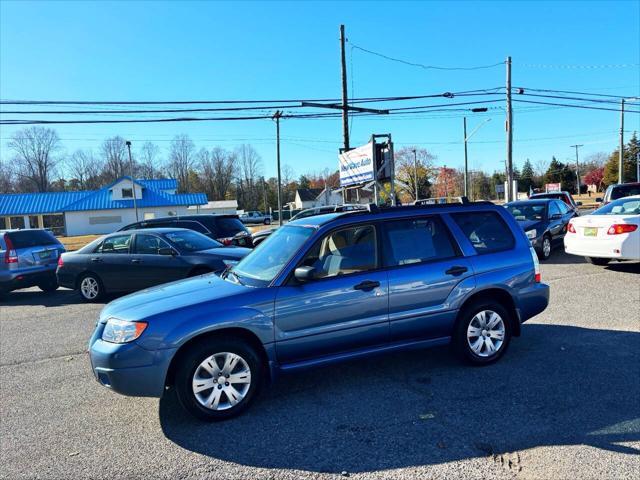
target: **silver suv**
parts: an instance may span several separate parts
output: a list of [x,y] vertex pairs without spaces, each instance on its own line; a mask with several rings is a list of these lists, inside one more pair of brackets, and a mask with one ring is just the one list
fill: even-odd
[[63,246],[49,231],[40,229],[25,229],[21,230],[0,230],[0,295],[17,289],[35,286],[46,292],[54,291],[59,287],[55,275],[58,259],[65,250]]

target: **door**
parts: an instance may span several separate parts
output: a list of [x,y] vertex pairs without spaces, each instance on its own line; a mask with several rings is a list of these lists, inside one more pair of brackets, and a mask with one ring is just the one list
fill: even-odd
[[275,305],[276,349],[279,361],[284,364],[388,344],[388,285],[386,272],[379,269],[378,231],[375,226],[367,223],[330,232],[321,239],[309,250],[299,266],[314,267],[313,278],[302,283],[294,279],[278,289]]
[[389,314],[391,342],[429,339],[450,336],[455,314],[450,310],[449,300],[456,288],[469,280],[473,273],[470,262],[460,254],[460,250],[440,217],[433,216],[415,217],[388,222],[383,225],[383,262],[388,269],[389,287]]
[[566,230],[566,223],[563,218],[563,214],[561,212],[561,208],[563,207],[563,203],[559,201],[553,201],[549,203],[548,217],[549,219],[549,228],[552,238],[552,243],[555,245],[562,241]]
[[135,287],[135,283],[131,275],[131,260],[130,247],[132,236],[131,234],[122,234],[107,237],[93,254],[89,254],[89,263],[88,268],[96,273],[101,279],[106,290],[113,291],[122,291],[133,290]]
[[[135,289],[141,289],[164,283],[166,283],[186,277],[190,267],[182,260],[177,251],[161,238],[152,234],[135,234],[133,253],[130,262],[132,267],[130,271],[133,281]],[[161,249],[170,249],[176,253],[175,255],[160,254]]]

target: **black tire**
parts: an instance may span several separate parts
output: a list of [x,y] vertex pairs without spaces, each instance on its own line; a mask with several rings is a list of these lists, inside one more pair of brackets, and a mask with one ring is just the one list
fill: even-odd
[[[508,348],[512,334],[512,314],[501,304],[497,302],[488,300],[489,301],[478,301],[464,307],[460,313],[456,324],[452,344],[455,353],[465,362],[474,365],[487,365],[495,362],[501,358]],[[470,324],[476,315],[483,311],[491,311],[497,313],[502,320],[504,328],[504,336],[502,342],[495,353],[488,356],[484,356],[475,352],[472,348],[468,339],[467,334]],[[486,346],[481,345],[480,350],[486,354]],[[494,339],[491,339],[492,344]]]
[[[248,408],[260,390],[264,377],[264,368],[259,356],[247,342],[233,337],[221,337],[197,343],[186,352],[178,361],[175,379],[175,387],[178,398],[182,406],[194,417],[207,421],[220,421],[229,419],[240,414]],[[197,399],[193,389],[193,379],[201,363],[211,356],[228,352],[240,356],[248,365],[250,373],[250,384],[243,398],[235,405],[223,410],[216,410],[203,406]],[[212,394],[216,388],[222,390],[220,402],[230,403],[224,387],[221,383],[211,389]],[[204,390],[203,395],[209,395],[209,390]]]
[[44,292],[50,293],[56,291],[59,287],[59,286],[56,279],[52,279],[45,282],[38,284],[38,288],[42,290]]
[[594,265],[601,266],[605,266],[609,264],[610,260],[611,259],[605,258],[589,257],[585,257],[586,261]]
[[[106,292],[103,284],[99,276],[93,273],[86,273],[80,277],[77,284],[78,288],[77,289],[80,296],[84,301],[89,302],[95,302],[101,300],[104,296]],[[88,279],[95,281],[97,291],[96,295],[92,297],[86,296],[83,292],[83,282]]]
[[267,218],[264,221],[264,225],[269,225],[271,224],[271,220]]
[[[552,246],[552,244],[551,239],[549,235],[544,235],[543,238],[543,245],[540,249],[536,249],[536,252],[540,261],[544,261],[548,260],[551,254]],[[545,255],[544,245],[544,242],[548,242],[549,244],[549,248],[548,253],[549,254]]]

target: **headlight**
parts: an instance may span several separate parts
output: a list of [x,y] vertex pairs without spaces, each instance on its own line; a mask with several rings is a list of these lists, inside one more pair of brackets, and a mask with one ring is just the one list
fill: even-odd
[[526,236],[531,240],[535,239],[537,235],[537,233],[536,229],[534,229],[526,231]]
[[223,259],[223,262],[226,267],[232,267],[238,264],[240,262],[237,260],[233,260]]
[[102,336],[102,340],[113,343],[126,343],[131,342],[138,338],[147,327],[147,322],[137,322],[127,321],[111,318],[106,323]]

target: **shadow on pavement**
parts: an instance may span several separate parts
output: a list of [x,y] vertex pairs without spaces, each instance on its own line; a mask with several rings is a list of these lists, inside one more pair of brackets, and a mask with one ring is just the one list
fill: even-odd
[[182,448],[222,460],[255,467],[297,469],[314,472],[369,472],[401,467],[435,464],[468,458],[492,456],[499,461],[509,453],[540,446],[583,444],[633,455],[640,452],[618,443],[640,440],[640,333],[537,324],[524,324],[522,337],[515,339],[505,357],[495,365],[483,368],[466,367],[458,363],[444,349],[396,354],[329,367],[284,377],[267,389],[246,414],[230,421],[214,424],[199,423],[182,411],[172,390],[160,402],[159,415],[164,435]]
[[554,249],[548,259],[544,261],[540,261],[541,265],[554,264],[559,264],[557,265],[566,264],[583,264],[587,263],[583,256],[570,255],[565,253],[562,246],[561,246]]
[[[33,306],[56,307],[86,303],[77,291],[61,288],[53,292],[44,292],[37,288],[31,288],[27,289],[16,290],[8,293],[0,294],[0,305],[5,306]],[[126,295],[126,293],[106,294],[102,300],[95,304],[105,304],[119,297]]]

